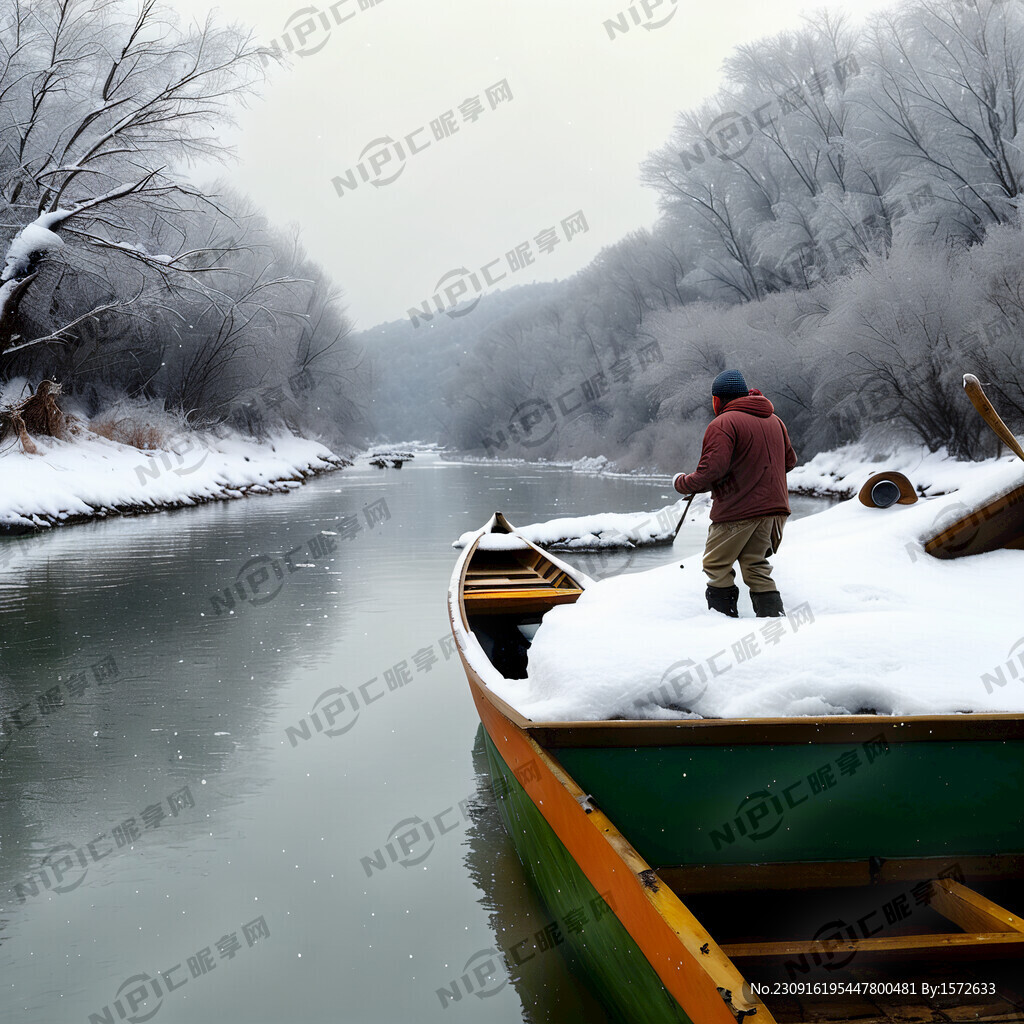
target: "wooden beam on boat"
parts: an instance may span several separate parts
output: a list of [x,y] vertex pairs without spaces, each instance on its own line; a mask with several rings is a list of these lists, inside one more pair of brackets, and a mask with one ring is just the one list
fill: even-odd
[[481,578],[495,576],[509,578],[521,577],[533,579],[544,579],[535,569],[524,568],[510,568],[499,566],[489,566],[491,567],[472,568],[468,569],[466,575],[467,583],[477,581]]
[[524,587],[545,590],[552,590],[540,576],[535,574],[528,577],[499,577],[495,575],[491,577],[475,577],[471,580],[466,577],[466,596],[473,595],[482,590],[520,590]]
[[842,956],[853,953],[862,960],[883,958],[918,959],[926,960],[951,959],[957,960],[1015,958],[1024,956],[1024,934],[1015,932],[987,932],[983,933],[954,933],[903,935],[840,941],[804,940],[794,941],[724,944],[720,948],[732,960],[768,959],[815,954],[828,954]]
[[[966,877],[973,879],[1016,879],[1024,877],[1024,855],[1002,855],[998,856],[949,856],[942,858],[889,859],[872,862],[868,860],[725,865],[659,866],[656,871],[672,889],[682,897],[692,894],[750,891],[835,889],[935,879],[944,885],[953,880],[937,878],[954,861]],[[993,931],[1000,929],[988,927],[982,930]]]
[[772,999],[773,1006],[781,1007],[783,1012],[791,1010],[796,1016],[787,1013],[782,1019],[793,1024],[895,1024],[914,1022],[942,1021],[951,1024],[969,1021],[973,1024],[1020,1024],[1022,1015],[1009,1000],[989,996],[958,1005],[948,1005],[945,1001],[941,1007],[903,999],[888,1003],[888,1009],[880,1007],[877,999],[868,1001],[847,996],[801,997],[777,997]]
[[966,886],[950,878],[936,879],[936,890],[930,903],[933,908],[966,932],[1009,933],[1024,933],[1024,923],[1019,916],[1014,914]]
[[1024,486],[1020,486],[992,500],[961,518],[938,534],[926,540],[924,547],[926,552],[938,558],[949,559],[984,553],[1013,545],[1017,546],[1024,535]]
[[691,745],[765,745],[821,743],[846,744],[864,742],[883,734],[888,742],[945,742],[974,739],[997,740],[1024,740],[1024,716],[1013,713],[900,717],[877,715],[840,716],[812,718],[740,719],[721,720],[707,719],[667,721],[526,722],[525,728],[540,745],[548,749],[591,747],[645,747]]
[[575,602],[580,594],[579,590],[564,588],[558,589],[547,586],[543,587],[505,588],[476,591],[468,589],[463,593],[463,603],[467,614],[480,615],[490,615],[511,612],[530,614],[545,611],[555,605]]

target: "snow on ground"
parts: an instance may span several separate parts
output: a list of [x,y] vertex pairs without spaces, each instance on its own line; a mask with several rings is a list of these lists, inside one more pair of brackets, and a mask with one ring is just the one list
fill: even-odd
[[496,693],[534,721],[621,718],[754,717],[846,714],[862,711],[901,715],[1024,710],[1024,550],[1007,550],[955,560],[939,560],[925,554],[920,541],[986,498],[1024,482],[1024,464],[1003,460],[980,466],[958,463],[958,493],[883,510],[863,507],[855,498],[789,525],[773,566],[789,616],[779,619],[755,619],[742,581],[739,620],[707,611],[700,558],[687,559],[683,570],[676,557],[659,569],[616,577],[589,586],[576,604],[553,608],[545,617],[531,647],[527,680],[488,680]]
[[[608,548],[631,548],[671,542],[682,512],[683,505],[681,501],[656,511],[629,513],[606,513],[575,517],[565,517],[515,528],[518,534],[539,545],[555,550],[591,551]],[[477,531],[468,531],[451,545],[456,548],[464,548],[476,535]]]
[[889,453],[881,452],[867,444],[860,442],[818,454],[789,473],[787,479],[790,493],[844,497],[855,496],[869,477],[883,471],[898,471],[907,476],[921,496],[931,496],[949,493],[961,487],[965,472],[972,472],[976,467],[1013,462],[1016,456],[1008,456],[1000,460],[990,459],[982,463],[966,463],[953,459],[944,448],[933,453],[923,446],[901,446]]
[[176,451],[145,451],[84,432],[71,441],[32,436],[40,454],[26,455],[15,440],[0,450],[0,532],[36,528],[118,512],[134,512],[177,507],[298,487],[304,478],[346,464],[321,443],[282,432],[263,443],[236,435],[224,437],[196,434],[174,446]]

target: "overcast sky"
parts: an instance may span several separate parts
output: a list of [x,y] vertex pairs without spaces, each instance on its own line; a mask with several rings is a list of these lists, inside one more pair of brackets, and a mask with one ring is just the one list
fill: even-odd
[[[269,0],[222,0],[217,9],[225,20],[243,22],[267,45],[305,30],[304,55],[273,71],[263,97],[242,113],[236,143],[239,159],[225,174],[281,225],[298,224],[308,252],[334,275],[359,330],[398,317],[433,294],[442,275],[459,266],[476,272],[489,263],[494,277],[510,266],[504,254],[553,226],[561,240],[549,254],[530,243],[535,262],[506,277],[506,284],[563,278],[587,264],[602,247],[657,218],[653,194],[638,183],[638,165],[647,153],[666,140],[676,114],[716,91],[723,57],[741,43],[797,25],[808,4],[791,0],[725,0],[713,4],[690,0],[612,0],[431,0],[336,0],[333,9]],[[367,154],[391,153],[376,180],[400,176],[377,188],[361,178],[357,166],[368,145],[385,136],[399,142],[405,155],[378,141]],[[582,209],[590,230],[567,241],[559,222]],[[870,10],[892,6],[891,1],[848,0],[840,6],[859,21]],[[203,18],[211,7],[200,0],[170,0],[185,16]],[[458,130],[438,141],[430,124],[448,110]],[[459,105],[477,96],[483,111],[470,121]],[[488,87],[507,81],[504,99],[488,100]],[[356,181],[339,196],[331,180],[337,177]],[[610,37],[607,21],[629,28]]]

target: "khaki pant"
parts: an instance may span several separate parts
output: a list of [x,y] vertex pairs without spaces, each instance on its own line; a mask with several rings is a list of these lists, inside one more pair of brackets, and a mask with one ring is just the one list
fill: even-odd
[[778,590],[772,578],[768,556],[778,549],[787,516],[767,516],[725,523],[711,524],[703,560],[703,568],[711,587],[728,588],[735,584],[734,563],[739,560],[743,580],[751,592],[758,593]]

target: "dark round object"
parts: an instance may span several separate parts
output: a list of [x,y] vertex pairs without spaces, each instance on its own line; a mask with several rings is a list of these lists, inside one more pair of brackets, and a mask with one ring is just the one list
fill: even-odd
[[737,370],[726,370],[716,376],[712,385],[712,396],[728,399],[749,395],[749,390],[741,372]]
[[881,508],[887,508],[898,501],[901,495],[901,491],[897,484],[890,480],[882,480],[875,484],[870,491],[871,499],[875,506]]

